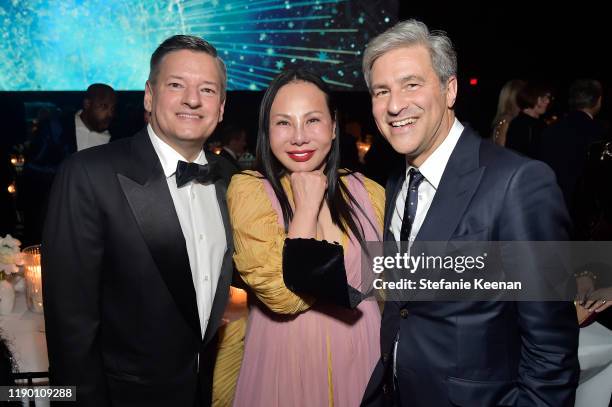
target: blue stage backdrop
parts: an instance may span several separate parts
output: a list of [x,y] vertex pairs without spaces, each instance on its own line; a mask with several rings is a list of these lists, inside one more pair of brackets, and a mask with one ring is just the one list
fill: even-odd
[[397,18],[398,0],[373,1],[327,0],[306,1],[292,0],[173,0],[67,0],[57,1],[35,0],[0,0],[0,90],[8,91],[57,90],[82,90],[95,81],[107,83],[119,90],[142,90],[148,73],[149,57],[157,45],[168,36],[181,33],[201,36],[216,46],[227,65],[230,90],[263,90],[276,73],[289,66],[304,66],[316,69],[337,90],[364,89],[360,66],[364,46],[370,38],[393,24]]

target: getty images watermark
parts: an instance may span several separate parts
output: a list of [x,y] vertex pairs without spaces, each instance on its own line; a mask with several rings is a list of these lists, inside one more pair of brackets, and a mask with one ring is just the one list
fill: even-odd
[[[426,255],[422,253],[415,255],[410,255],[406,252],[398,253],[392,256],[376,256],[372,258],[372,272],[380,275],[386,270],[401,270],[412,275],[424,271],[449,271],[461,274],[468,272],[485,270],[487,253],[477,256],[454,256]],[[522,289],[522,281],[486,281],[485,278],[477,276],[468,281],[461,278],[457,280],[441,278],[422,277],[418,279],[410,278],[402,278],[398,281],[385,281],[382,275],[373,280],[373,288],[377,290],[406,290],[426,289],[445,290],[468,290],[473,289],[486,290],[495,289],[518,290]]]
[[598,276],[597,284],[612,286],[612,242],[503,242],[481,241],[422,242],[416,241],[409,246],[392,242],[367,243],[366,250],[362,250],[362,277],[360,290],[363,294],[372,295],[380,300],[403,301],[431,301],[436,300],[455,301],[573,301],[576,297],[576,278],[587,270],[590,274]]

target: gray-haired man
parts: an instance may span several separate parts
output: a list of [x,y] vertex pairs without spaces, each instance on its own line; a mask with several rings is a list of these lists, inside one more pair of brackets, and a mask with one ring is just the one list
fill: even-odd
[[[363,67],[372,102],[372,110],[379,130],[396,151],[405,155],[407,164],[391,177],[386,187],[385,241],[467,241],[567,240],[569,223],[562,197],[551,170],[542,163],[524,158],[482,139],[455,118],[453,108],[457,94],[456,57],[451,41],[443,33],[432,32],[421,22],[410,20],[398,24],[371,41],[364,54]],[[382,359],[374,372],[364,398],[363,405],[378,405],[387,402],[409,407],[478,406],[573,406],[578,371],[577,350],[578,328],[572,304],[563,302],[386,302],[381,331]]]

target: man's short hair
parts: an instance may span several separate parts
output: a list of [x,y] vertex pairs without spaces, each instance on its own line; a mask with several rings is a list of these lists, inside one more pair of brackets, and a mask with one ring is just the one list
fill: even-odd
[[227,84],[227,78],[226,67],[223,61],[218,55],[216,48],[208,42],[199,37],[187,35],[175,35],[168,38],[161,43],[153,53],[150,60],[150,65],[149,82],[155,83],[160,67],[161,62],[166,55],[172,52],[183,50],[187,50],[206,53],[215,59],[217,63],[221,81],[220,85],[221,97],[224,101]]
[[457,68],[457,57],[451,39],[442,31],[429,31],[428,27],[423,23],[413,19],[398,23],[370,41],[367,46],[364,53],[362,68],[367,87],[371,92],[371,72],[373,65],[377,59],[387,52],[398,48],[422,45],[429,51],[433,68],[442,85],[445,86],[447,82],[451,77],[456,76]]
[[586,109],[595,107],[599,99],[603,93],[603,89],[601,84],[599,81],[591,79],[578,79],[572,83],[569,89],[568,102],[569,108],[573,110]]
[[96,100],[105,97],[109,95],[114,95],[114,89],[110,86],[106,84],[100,83],[94,83],[89,86],[86,91],[84,98],[90,100]]

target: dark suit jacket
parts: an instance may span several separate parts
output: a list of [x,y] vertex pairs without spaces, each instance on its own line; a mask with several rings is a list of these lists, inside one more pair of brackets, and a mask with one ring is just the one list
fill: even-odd
[[[69,156],[77,151],[75,112],[68,112],[56,118],[45,119],[40,122],[32,140],[28,153],[26,164],[26,169],[32,171],[45,172],[55,174],[61,162]],[[116,142],[115,132],[109,129],[109,132],[111,136],[109,142]]]
[[584,111],[573,111],[558,122],[546,129],[542,134],[539,155],[539,159],[549,164],[555,173],[566,202],[570,210],[574,209],[578,184],[582,179],[587,168],[587,161],[589,149],[591,145],[602,140],[605,133],[603,126],[598,122],[590,118]]
[[[578,332],[575,311],[570,303],[550,302],[466,302],[385,302],[381,333],[382,358],[373,375],[365,395],[363,405],[380,405],[393,401],[392,386],[393,343],[398,332],[400,337],[397,354],[401,406],[411,407],[422,406],[573,406],[578,374],[577,346]],[[546,165],[520,156],[480,138],[472,130],[465,128],[448,162],[438,189],[417,237],[420,241],[451,241],[455,239],[477,241],[506,241],[567,240],[569,223],[561,194],[555,182],[553,173]],[[395,240],[389,229],[393,209],[405,175],[403,169],[390,177],[386,191],[385,240]],[[510,264],[514,259],[503,259]]]
[[27,156],[22,179],[20,183],[20,195],[24,203],[25,241],[40,243],[42,236],[42,231],[48,204],[49,196],[54,177],[62,162],[69,156],[77,151],[75,113],[69,112],[59,117],[42,120],[39,124],[27,152]]
[[76,141],[75,113],[67,113],[58,118],[52,118],[41,121],[31,143],[28,153],[26,169],[29,170],[54,174],[57,170],[62,161],[77,150]]
[[542,131],[547,127],[543,120],[534,118],[522,112],[521,112],[509,123],[506,139],[506,147],[525,155],[530,158],[539,159],[538,155]]
[[233,157],[230,153],[223,148],[222,148],[220,153],[219,155],[227,160],[234,168],[234,173],[236,173],[240,172],[240,166],[238,160]]
[[[210,405],[213,368],[217,343],[216,334],[227,300],[232,271],[233,242],[225,198],[228,177],[214,182],[225,227],[227,246],[210,317],[204,337],[201,333],[194,287],[184,238],[162,168],[145,129],[135,136],[79,152],[65,161],[54,182],[43,239],[43,270],[44,304],[51,385],[77,385],[77,405],[116,406],[179,406]],[[206,154],[210,163],[217,162],[224,170],[229,165],[215,154]]]

